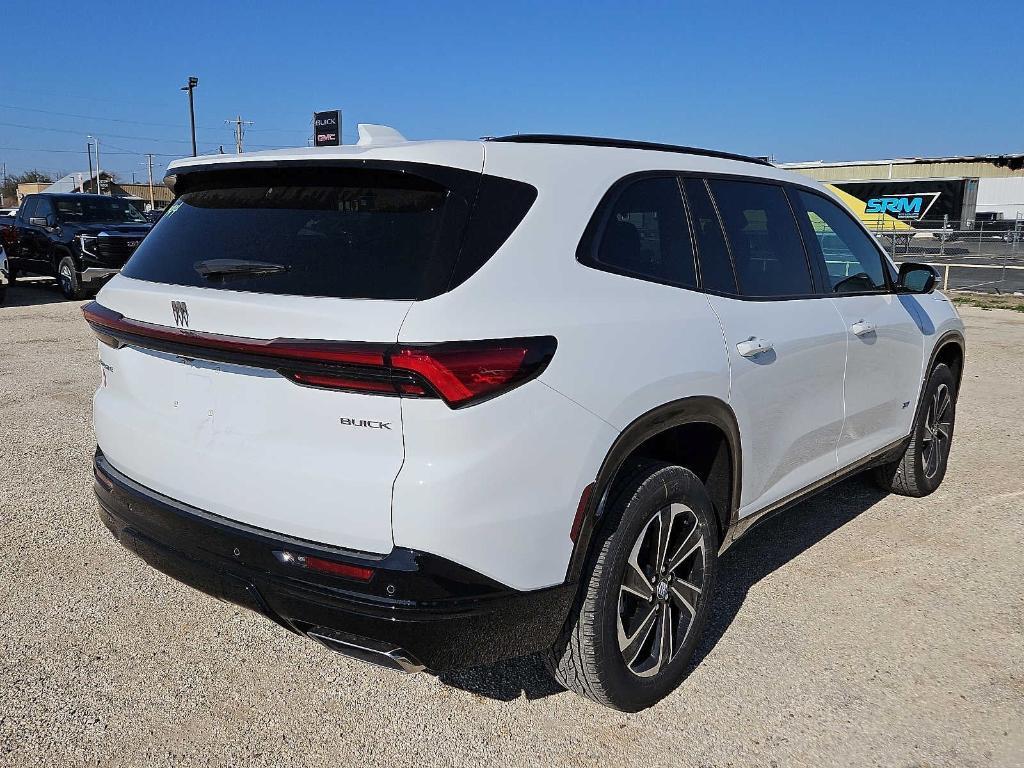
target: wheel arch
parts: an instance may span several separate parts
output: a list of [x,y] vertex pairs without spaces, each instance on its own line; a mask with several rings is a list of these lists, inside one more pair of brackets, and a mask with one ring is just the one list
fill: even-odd
[[943,363],[950,367],[956,380],[958,391],[961,383],[965,359],[965,341],[963,335],[958,331],[953,330],[942,334],[934,346],[931,355],[928,366],[924,373],[925,384],[936,364]]
[[593,541],[615,483],[631,458],[638,457],[662,459],[692,469],[705,484],[714,503],[719,525],[720,543],[735,520],[740,501],[742,456],[740,434],[735,414],[727,403],[712,396],[693,396],[666,403],[634,419],[618,436],[607,453],[585,499],[567,574],[567,582],[578,579],[589,555]]
[[70,257],[75,266],[76,271],[80,271],[80,263],[71,249],[65,245],[61,244],[56,244],[51,247],[50,263],[54,276],[58,275],[60,262],[66,257]]

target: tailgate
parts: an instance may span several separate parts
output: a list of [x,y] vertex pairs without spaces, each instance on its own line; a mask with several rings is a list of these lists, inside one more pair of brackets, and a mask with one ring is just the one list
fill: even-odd
[[[304,387],[267,368],[191,358],[184,355],[126,345],[118,349],[100,343],[101,383],[94,400],[94,423],[98,444],[113,467],[149,488],[209,512],[266,529],[313,541],[382,554],[391,549],[391,489],[403,461],[400,398]],[[338,338],[394,343],[410,301],[368,301],[245,294],[227,291],[155,284],[118,277],[104,288],[99,298],[104,306],[129,318],[171,328],[187,323],[189,330],[260,339],[289,338],[323,338],[327,329]]]

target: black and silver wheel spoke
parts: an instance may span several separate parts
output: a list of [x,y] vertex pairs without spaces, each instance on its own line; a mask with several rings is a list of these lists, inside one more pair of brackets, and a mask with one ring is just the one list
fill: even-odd
[[642,536],[633,549],[627,562],[621,587],[621,591],[628,592],[642,600],[649,601],[653,598],[654,590],[649,578],[644,572],[638,562],[638,554],[643,541]]
[[642,607],[633,618],[636,622],[631,632],[627,633],[623,627],[622,622],[619,622],[618,633],[619,647],[628,666],[632,665],[637,659],[641,652],[647,646],[658,620],[660,612],[656,603],[651,603]]

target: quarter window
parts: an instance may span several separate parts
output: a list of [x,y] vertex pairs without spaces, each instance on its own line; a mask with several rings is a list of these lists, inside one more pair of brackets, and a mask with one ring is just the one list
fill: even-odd
[[806,212],[809,224],[814,233],[820,257],[824,263],[832,291],[836,293],[867,292],[885,290],[886,286],[880,253],[868,236],[840,207],[823,197],[810,193],[799,191],[798,196]]
[[632,183],[621,191],[610,209],[593,256],[596,265],[613,271],[685,287],[696,287],[696,270],[678,182],[675,177],[645,178]]
[[797,225],[783,188],[772,184],[715,179],[708,182],[718,208],[731,250],[740,292],[747,296],[766,297],[787,297],[813,294],[813,286]]
[[688,204],[698,255],[702,287],[707,290],[732,294],[736,293],[736,284],[728,250],[718,217],[703,180],[695,178],[686,178],[683,183]]

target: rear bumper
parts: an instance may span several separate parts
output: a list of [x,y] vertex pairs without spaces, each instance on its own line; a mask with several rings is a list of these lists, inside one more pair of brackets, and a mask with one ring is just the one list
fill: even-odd
[[[576,590],[573,584],[526,592],[516,591],[440,557],[399,547],[384,557],[329,547],[280,535],[215,516],[146,489],[114,469],[98,450],[94,467],[100,519],[123,545],[159,570],[206,593],[260,613],[291,630],[310,637],[342,653],[409,672],[424,668],[437,672],[480,665],[545,649],[553,644],[567,616]],[[281,563],[274,551],[318,557],[374,569],[374,576],[366,584]]]

